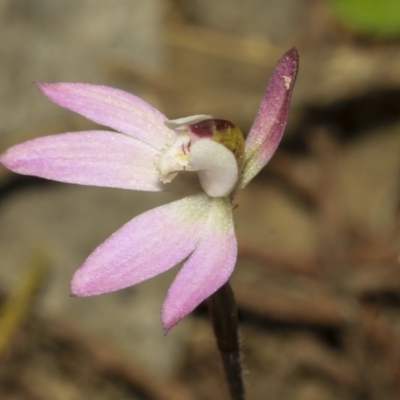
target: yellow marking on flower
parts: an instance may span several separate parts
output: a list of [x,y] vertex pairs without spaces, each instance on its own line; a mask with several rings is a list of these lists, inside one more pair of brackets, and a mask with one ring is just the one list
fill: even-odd
[[214,131],[212,139],[213,140],[223,145],[233,153],[235,157],[238,164],[239,170],[241,171],[243,166],[244,156],[245,142],[243,134],[239,128],[233,124],[227,121],[220,120],[216,120]]

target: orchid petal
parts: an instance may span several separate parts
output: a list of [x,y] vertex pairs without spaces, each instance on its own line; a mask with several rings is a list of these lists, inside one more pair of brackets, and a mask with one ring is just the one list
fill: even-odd
[[158,149],[162,148],[165,144],[173,139],[174,133],[164,125],[166,117],[156,109],[141,99],[133,95],[118,89],[105,86],[95,85],[80,83],[69,83],[61,82],[59,83],[38,83],[39,89],[51,100],[61,106],[78,113],[95,122],[131,136],[148,144]]
[[277,64],[270,79],[255,120],[246,140],[245,163],[242,178],[238,186],[237,190],[244,188],[255,175],[262,169],[272,156],[276,149],[282,137],[286,123],[289,107],[290,100],[298,69],[298,52],[293,48],[284,54]]
[[190,149],[189,164],[190,169],[198,172],[200,182],[202,187],[207,194],[212,197],[220,197],[227,196],[232,190],[236,184],[238,179],[238,167],[236,159],[233,153],[223,145],[210,139],[200,139],[193,144]]
[[129,189],[153,191],[163,190],[163,186],[159,180],[159,174],[154,165],[158,157],[158,151],[142,142],[120,133],[103,131],[86,131],[82,132],[67,133],[38,138],[12,147],[0,156],[0,162],[9,169],[15,172],[26,175],[32,175],[59,181],[79,184],[122,188]]
[[228,199],[212,199],[207,221],[198,244],[195,250],[180,271],[169,289],[167,296],[162,309],[162,319],[165,332],[169,330],[204,300],[226,283],[233,271],[237,257],[237,245],[232,216],[232,208]]
[[71,285],[71,294],[77,296],[90,296],[110,292],[131,286],[164,272],[178,263],[189,255],[194,249],[207,221],[210,202],[208,196],[202,195],[194,195],[154,209],[142,214],[126,224],[96,249],[76,272],[73,277]]

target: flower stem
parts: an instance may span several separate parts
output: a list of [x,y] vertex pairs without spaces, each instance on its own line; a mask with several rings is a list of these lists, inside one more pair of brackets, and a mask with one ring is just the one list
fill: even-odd
[[214,332],[224,369],[230,394],[232,400],[245,400],[245,393],[242,372],[240,352],[239,346],[238,331],[237,312],[235,298],[229,282],[228,282],[217,291],[210,297],[209,302],[210,314]]

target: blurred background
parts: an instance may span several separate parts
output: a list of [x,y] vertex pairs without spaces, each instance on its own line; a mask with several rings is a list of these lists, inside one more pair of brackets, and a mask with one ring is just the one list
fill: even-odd
[[[215,0],[1,0],[0,5],[1,46],[0,51],[0,152],[15,143],[46,134],[91,129],[96,125],[47,101],[31,82],[38,81],[78,81],[115,86],[142,97],[172,119],[195,114],[208,114],[234,122],[248,132],[274,65],[284,52],[295,45],[300,54],[300,70],[294,92],[289,121],[282,144],[263,172],[234,201],[240,260],[231,281],[239,306],[241,338],[249,399],[272,400],[391,400],[400,399],[400,273],[397,261],[400,251],[399,179],[400,167],[400,2],[394,0]],[[160,320],[160,307],[177,269],[139,285],[113,294],[83,299],[69,297],[69,279],[93,249],[124,223],[144,211],[177,199],[176,194],[150,194],[112,189],[83,187],[18,176],[0,168],[0,398],[8,400],[79,400],[87,399],[216,400],[228,398],[205,306],[201,306],[164,337]]]

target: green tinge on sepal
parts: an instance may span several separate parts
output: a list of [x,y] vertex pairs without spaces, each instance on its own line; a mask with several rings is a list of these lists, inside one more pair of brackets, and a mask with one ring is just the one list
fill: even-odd
[[239,170],[241,171],[243,167],[245,143],[244,136],[241,130],[236,126],[228,121],[220,120],[213,120],[214,124],[214,133],[211,139],[223,145],[233,153],[235,157],[238,164]]

